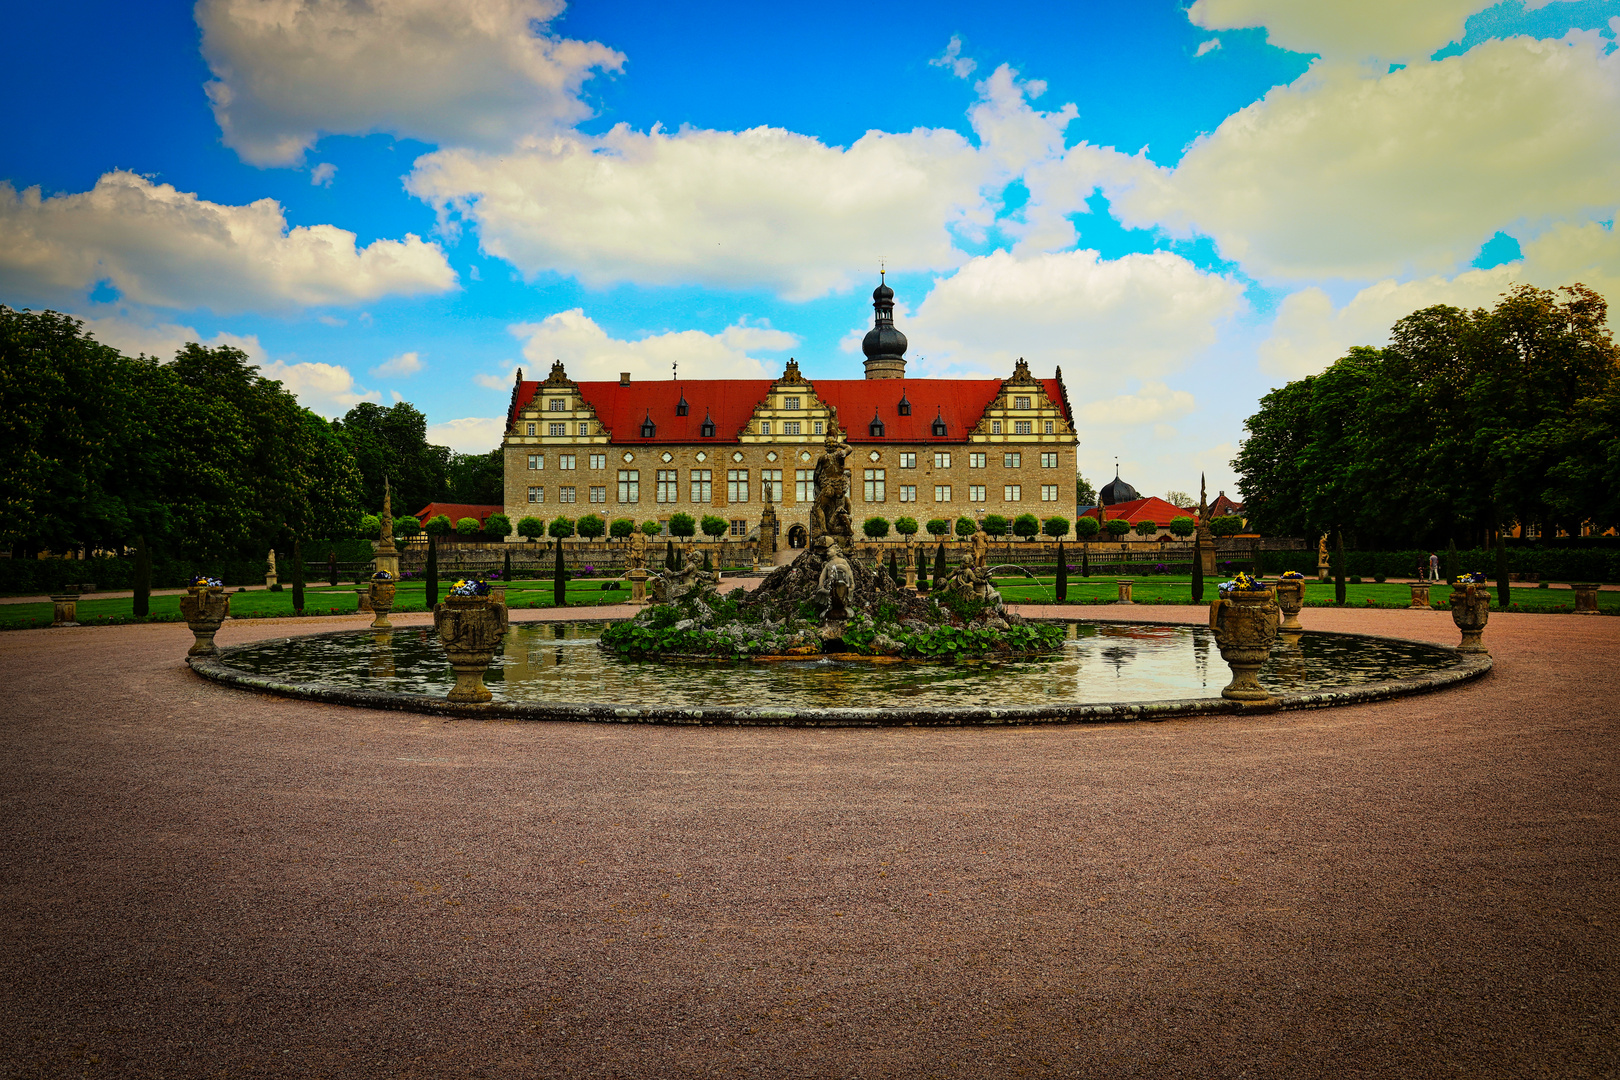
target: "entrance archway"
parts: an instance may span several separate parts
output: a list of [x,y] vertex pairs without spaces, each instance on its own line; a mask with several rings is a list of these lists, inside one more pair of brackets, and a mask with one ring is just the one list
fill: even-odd
[[802,525],[794,525],[788,531],[788,544],[790,548],[803,548],[807,545],[808,537],[806,528]]

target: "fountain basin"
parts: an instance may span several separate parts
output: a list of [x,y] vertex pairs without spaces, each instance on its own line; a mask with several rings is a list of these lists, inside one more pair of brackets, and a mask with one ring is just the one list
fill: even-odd
[[881,726],[1076,723],[1245,714],[1370,701],[1436,690],[1480,677],[1492,667],[1489,657],[1422,642],[1316,631],[1281,639],[1258,677],[1275,699],[1259,707],[1219,697],[1229,674],[1204,627],[1089,621],[1069,623],[1063,652],[1052,657],[943,664],[907,662],[878,665],[826,656],[802,662],[626,660],[596,647],[602,623],[514,623],[485,679],[495,698],[484,704],[452,704],[444,698],[455,678],[429,629],[396,630],[392,635],[347,631],[259,642],[188,660],[200,676],[231,685],[310,700],[453,716],[576,721],[799,726]]

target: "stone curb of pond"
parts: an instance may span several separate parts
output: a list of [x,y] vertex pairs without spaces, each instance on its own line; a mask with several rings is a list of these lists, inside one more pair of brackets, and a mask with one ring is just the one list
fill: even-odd
[[[317,683],[291,683],[252,674],[230,666],[228,660],[235,652],[264,646],[265,640],[220,650],[212,655],[188,657],[186,662],[199,676],[225,685],[309,701],[435,715],[450,719],[481,719],[714,726],[843,727],[945,727],[1115,723],[1263,714],[1380,701],[1437,691],[1481,678],[1493,667],[1489,654],[1465,654],[1435,643],[1344,632],[1306,630],[1306,634],[1395,642],[1456,653],[1457,664],[1416,678],[1373,683],[1341,689],[1278,696],[1270,702],[1247,704],[1216,697],[1121,703],[923,709],[866,707],[836,708],[748,706],[662,707],[583,703],[515,702],[494,701],[480,704],[456,704],[439,697],[348,689]],[[1087,625],[1143,626],[1128,620],[1086,620]]]

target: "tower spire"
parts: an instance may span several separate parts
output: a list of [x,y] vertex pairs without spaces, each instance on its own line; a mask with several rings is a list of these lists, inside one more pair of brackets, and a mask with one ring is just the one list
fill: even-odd
[[864,336],[862,349],[866,357],[865,370],[867,379],[903,378],[905,374],[905,352],[907,345],[906,337],[893,324],[894,292],[883,279],[887,269],[880,270],[880,285],[873,291],[874,327]]

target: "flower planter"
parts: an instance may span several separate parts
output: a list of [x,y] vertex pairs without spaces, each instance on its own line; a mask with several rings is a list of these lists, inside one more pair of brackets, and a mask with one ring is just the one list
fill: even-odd
[[1221,691],[1224,698],[1245,702],[1268,702],[1272,696],[1257,681],[1258,670],[1268,658],[1278,631],[1278,609],[1272,589],[1266,588],[1257,590],[1229,591],[1213,601],[1210,608],[1210,625],[1223,658],[1233,671],[1233,680]]
[[195,636],[195,642],[188,651],[188,656],[211,655],[217,651],[213,638],[229,613],[230,598],[222,586],[190,586],[180,600],[180,607],[188,626]]
[[1489,599],[1487,587],[1481,584],[1455,585],[1450,598],[1451,615],[1462,635],[1459,651],[1467,653],[1484,653],[1488,651],[1483,645],[1481,639],[1489,617]]
[[1425,582],[1415,582],[1410,584],[1411,594],[1411,601],[1408,609],[1415,610],[1426,610],[1430,608],[1429,583]]
[[376,629],[391,629],[392,625],[387,617],[394,603],[396,588],[394,581],[373,581],[369,584],[369,594],[370,606],[375,615],[371,628]]
[[458,680],[447,696],[449,701],[459,703],[478,703],[490,701],[492,694],[484,684],[483,679],[508,625],[506,606],[486,596],[451,596],[434,608],[434,625]]
[[1284,617],[1280,629],[1284,631],[1298,631],[1303,630],[1298,617],[1303,604],[1304,582],[1302,578],[1280,580],[1275,587],[1276,602]]

